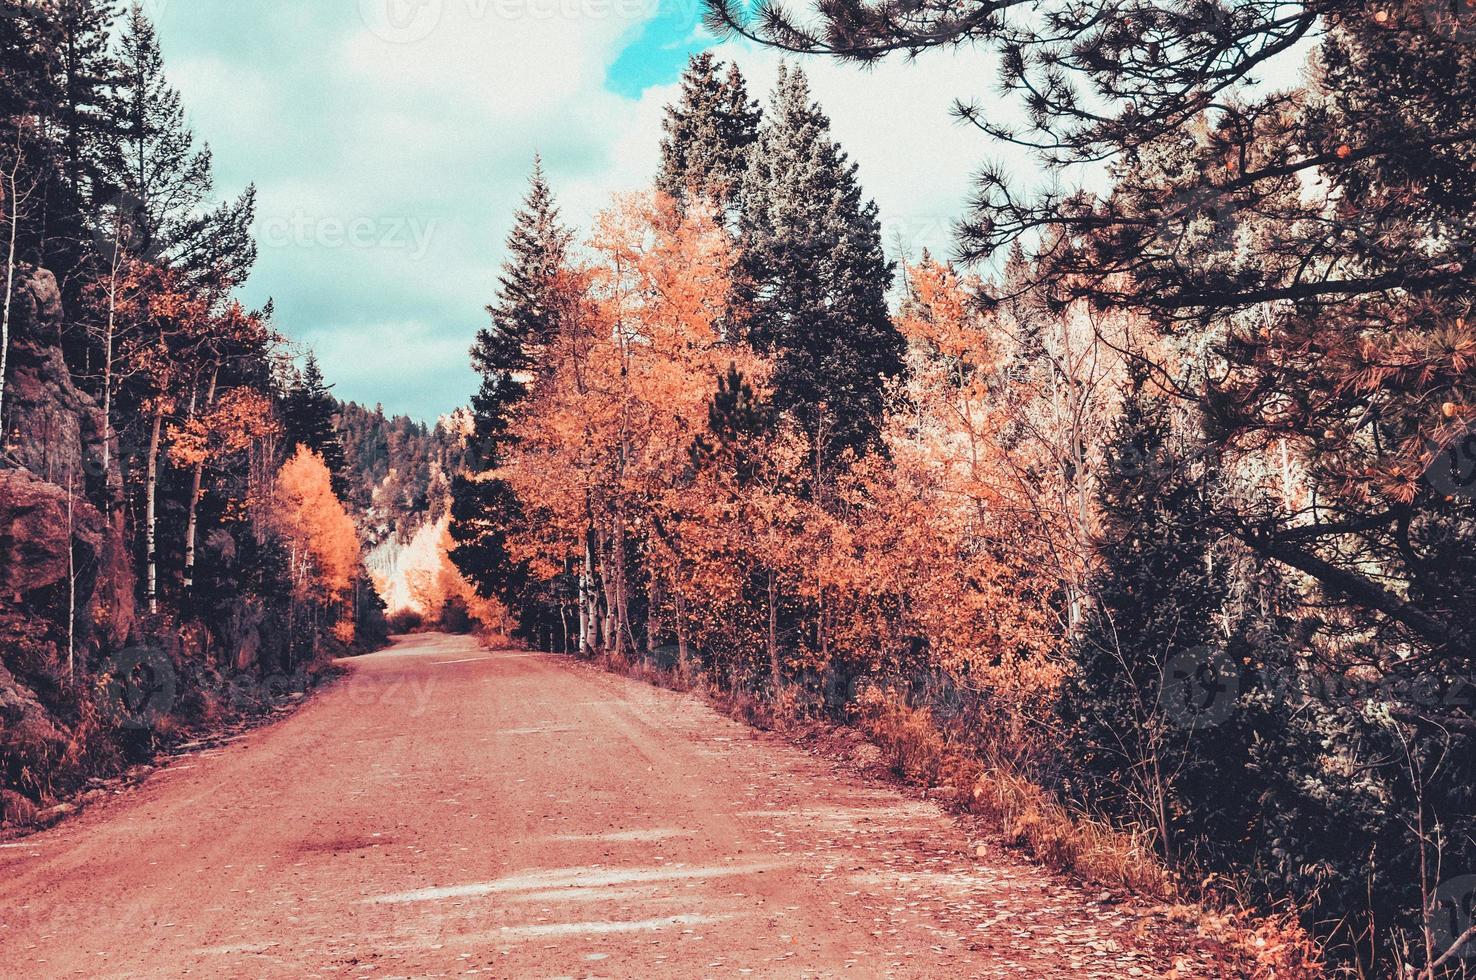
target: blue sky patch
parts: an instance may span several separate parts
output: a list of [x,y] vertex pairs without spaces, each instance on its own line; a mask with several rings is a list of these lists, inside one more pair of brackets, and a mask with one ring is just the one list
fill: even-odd
[[641,26],[632,40],[621,52],[609,69],[605,86],[614,93],[637,99],[647,87],[671,83],[679,77],[690,56],[712,45],[714,41],[702,27],[703,6],[699,0],[660,0],[657,14]]

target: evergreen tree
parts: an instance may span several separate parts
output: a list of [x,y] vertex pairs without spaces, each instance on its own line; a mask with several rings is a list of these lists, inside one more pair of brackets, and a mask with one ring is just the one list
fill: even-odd
[[110,36],[116,17],[115,4],[109,0],[56,0],[53,9],[52,38],[57,78],[54,115],[59,126],[67,183],[76,201],[87,202],[111,132],[110,122],[103,110],[108,86],[114,81],[118,66],[110,51]]
[[564,266],[572,233],[561,224],[557,208],[541,167],[541,159],[535,157],[529,188],[506,244],[510,255],[499,278],[499,300],[486,308],[492,323],[479,331],[470,356],[483,382],[473,401],[476,428],[474,443],[484,463],[492,466],[497,442],[503,438],[515,407],[526,398],[536,350],[550,339],[557,327],[556,273]]
[[72,272],[85,258],[88,235],[84,220],[97,161],[112,138],[111,128],[100,107],[116,67],[109,53],[109,35],[114,15],[112,4],[98,0],[53,0],[45,3],[7,2],[0,6],[0,121],[5,136],[0,139],[0,157],[11,157],[18,149],[21,160],[16,184],[26,189],[27,213],[18,234],[18,253],[30,261],[54,271],[65,288]]
[[326,383],[314,355],[309,352],[303,371],[289,391],[284,406],[285,447],[289,455],[296,446],[304,445],[322,458],[332,477],[334,491],[341,500],[346,500],[349,487],[345,477],[345,455],[337,428],[338,405],[331,393],[331,386]]
[[[1130,388],[1107,450],[1107,465],[1098,494],[1103,523],[1097,547],[1102,573],[1094,588],[1096,603],[1073,644],[1075,665],[1062,706],[1070,738],[1067,756],[1081,779],[1076,792],[1100,812],[1155,829],[1164,853],[1175,857],[1209,840],[1237,847],[1258,815],[1254,782],[1243,772],[1258,740],[1255,731],[1276,732],[1252,664],[1253,637],[1262,636],[1255,623],[1233,611],[1231,563],[1208,519],[1214,466],[1195,449],[1197,440],[1177,430],[1164,403],[1145,394],[1145,371],[1135,367]],[[1262,667],[1274,657],[1261,648]]]
[[137,3],[127,17],[120,43],[119,72],[104,107],[120,139],[107,155],[101,169],[107,184],[98,219],[109,233],[118,232],[129,255],[163,261],[185,273],[195,285],[217,294],[244,281],[257,256],[250,230],[255,210],[255,187],[250,187],[239,197],[210,210],[205,207],[213,188],[211,153],[208,146],[197,149],[178,92],[168,83],[154,26]]
[[763,459],[753,448],[761,439],[772,434],[776,421],[775,412],[771,403],[758,397],[736,364],[731,364],[726,375],[719,375],[717,388],[708,406],[708,431],[696,436],[688,452],[693,470],[716,464],[731,464],[732,470],[740,485],[750,483]]
[[36,61],[22,57],[21,71],[37,70],[34,91],[36,122],[32,147],[36,208],[33,218],[38,262],[58,272],[63,284],[67,284],[67,272],[84,261],[89,236],[84,217],[89,206],[99,159],[112,140],[112,128],[101,107],[117,68],[108,48],[115,14],[112,3],[95,0],[56,0],[33,5],[33,39]]
[[[1210,437],[1225,447],[1275,431],[1302,448],[1322,495],[1336,494],[1338,520],[1306,520],[1317,513],[1251,505],[1222,516],[1223,524],[1262,555],[1316,579],[1331,599],[1437,657],[1470,662],[1476,606],[1470,564],[1452,565],[1411,537],[1436,537],[1470,516],[1419,478],[1431,461],[1425,441],[1448,442],[1460,430],[1434,416],[1431,406],[1464,406],[1476,375],[1470,312],[1476,291],[1473,161],[1476,157],[1476,56],[1469,5],[1456,3],[1328,4],[1248,0],[1164,9],[1096,0],[1034,4],[1029,25],[1009,16],[1024,0],[1008,0],[984,18],[968,5],[941,4],[899,17],[889,5],[862,9],[853,4],[763,4],[760,18],[746,4],[712,0],[711,21],[784,48],[868,62],[893,52],[965,45],[1002,60],[1005,92],[1025,111],[999,113],[959,102],[957,115],[992,137],[1034,150],[1043,170],[1062,174],[1074,164],[1112,160],[1115,191],[1105,196],[1051,182],[1033,190],[1034,176],[1000,167],[982,168],[960,239],[965,258],[991,257],[1019,239],[1038,247],[1039,281],[1055,303],[1083,297],[1098,307],[1137,307],[1182,330],[1201,329],[1227,367],[1225,380],[1191,393],[1212,421]],[[1259,85],[1265,64],[1281,54],[1313,43],[1306,90]]]
[[906,343],[893,324],[885,301],[894,270],[883,254],[876,204],[862,201],[855,165],[829,136],[829,120],[811,98],[803,71],[781,68],[770,109],[753,150],[742,189],[740,235],[749,313],[747,336],[757,349],[775,355],[779,364],[774,381],[777,408],[792,414],[811,436],[825,466],[844,448],[864,452],[875,447],[885,385],[901,372]]
[[[482,380],[473,402],[473,429],[468,448],[468,466],[474,474],[497,466],[509,425],[529,393],[539,348],[553,337],[558,328],[562,288],[558,274],[565,266],[572,233],[563,226],[539,159],[535,158],[529,189],[507,241],[509,256],[504,264],[497,301],[487,307],[492,323],[479,331],[470,357]],[[461,474],[452,482],[452,535],[457,544],[450,557],[484,597],[498,597],[521,616],[526,632],[536,631],[538,612],[526,568],[511,559],[506,549],[507,529],[519,526],[525,518],[515,494],[504,481]]]
[[749,99],[746,84],[736,64],[731,65],[723,76],[720,62],[706,51],[692,57],[681,79],[681,94],[677,103],[668,106],[663,123],[664,136],[661,145],[661,167],[656,179],[657,188],[683,204],[694,194],[705,198],[726,215],[736,201],[748,163],[749,148],[756,142],[761,113],[756,102]]
[[39,5],[18,0],[0,0],[0,61],[6,68],[0,74],[0,114],[6,122],[7,140],[14,134],[15,122],[39,110],[47,74],[47,50],[39,40],[45,34],[46,10]]
[[108,191],[117,207],[127,210],[120,218],[133,222],[128,230],[137,255],[161,254],[169,248],[186,213],[203,200],[211,185],[209,153],[196,148],[193,134],[187,126],[180,94],[168,84],[154,26],[137,3],[129,12],[120,42],[119,71],[107,104],[120,138],[105,163],[110,184]]

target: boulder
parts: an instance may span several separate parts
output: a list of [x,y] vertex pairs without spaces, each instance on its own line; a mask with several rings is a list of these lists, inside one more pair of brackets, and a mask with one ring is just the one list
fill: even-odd
[[88,611],[95,635],[105,647],[116,649],[126,644],[133,632],[137,616],[135,592],[135,570],[126,540],[124,511],[119,507],[113,509],[103,538],[96,582]]
[[[82,573],[96,567],[108,525],[98,511],[77,490],[71,494],[56,484],[45,482],[27,469],[0,469],[0,595],[21,597],[65,583],[72,568]],[[91,594],[92,581],[79,582],[79,598],[85,601]]]
[[0,748],[7,755],[24,760],[41,760],[60,753],[67,741],[66,735],[58,726],[31,690],[18,680],[0,662]]
[[0,607],[14,603],[31,615],[42,615],[59,624],[64,623],[68,597],[68,577],[74,570],[77,576],[75,598],[82,641],[89,634],[108,647],[124,644],[135,626],[134,572],[125,537],[124,517],[120,508],[108,519],[77,490],[70,494],[63,487],[46,482],[27,469],[0,469]]
[[74,804],[64,802],[51,807],[40,812],[37,816],[37,821],[47,826],[57,823],[76,812],[77,808]]
[[57,347],[62,341],[61,333],[64,322],[63,302],[56,276],[48,270],[23,264],[17,267],[12,299],[12,341],[42,347]]

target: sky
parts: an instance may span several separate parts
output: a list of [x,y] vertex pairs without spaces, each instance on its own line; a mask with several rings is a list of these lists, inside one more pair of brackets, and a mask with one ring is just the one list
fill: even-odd
[[[257,185],[259,262],[242,296],[253,307],[274,298],[279,329],[316,353],[338,396],[430,422],[468,401],[477,384],[466,354],[494,296],[507,233],[537,151],[568,222],[584,233],[614,194],[649,187],[659,159],[660,121],[689,55],[709,47],[742,67],[754,95],[765,101],[780,58],[746,43],[718,43],[702,31],[699,0],[147,0],[143,6],[157,24],[171,81],[182,92],[196,136],[212,147],[219,196],[233,196],[250,182]],[[888,251],[949,253],[951,223],[962,213],[972,174],[982,163],[1007,156],[948,115],[953,97],[989,99],[995,76],[982,54],[934,54],[864,70],[818,58],[802,62],[839,142],[859,164],[862,187],[880,206]]]

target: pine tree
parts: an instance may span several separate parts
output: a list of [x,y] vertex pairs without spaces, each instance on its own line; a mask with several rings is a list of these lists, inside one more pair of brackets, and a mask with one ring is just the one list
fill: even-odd
[[[470,356],[483,381],[473,400],[474,424],[467,455],[469,468],[475,473],[498,466],[510,424],[527,396],[537,366],[537,353],[558,331],[562,288],[558,275],[565,266],[572,234],[562,223],[539,159],[535,158],[529,189],[506,242],[510,255],[504,264],[497,301],[487,307],[492,323],[479,332]],[[452,560],[483,597],[498,597],[521,616],[525,630],[535,631],[538,613],[527,570],[507,553],[507,532],[525,520],[518,498],[504,481],[459,474],[452,485]]]
[[717,376],[718,385],[708,405],[708,431],[696,436],[689,451],[692,469],[697,470],[708,466],[730,464],[738,483],[743,486],[752,480],[761,462],[761,457],[753,448],[760,440],[772,434],[776,421],[773,405],[758,396],[736,364],[731,364],[726,374]]
[[547,343],[557,328],[556,273],[564,266],[572,233],[561,224],[557,208],[541,167],[541,159],[535,158],[528,191],[506,244],[510,254],[501,275],[498,301],[487,307],[492,323],[479,331],[470,357],[483,382],[473,401],[476,429],[473,443],[488,466],[495,457],[495,445],[504,435],[513,410],[526,397],[537,348]]
[[109,122],[103,110],[107,88],[114,78],[118,66],[110,52],[110,38],[117,12],[112,0],[57,0],[54,6],[52,31],[57,75],[55,116],[61,130],[61,139],[67,183],[77,201],[88,201],[105,146],[104,138],[112,135]]
[[38,261],[63,273],[83,261],[89,232],[84,223],[100,159],[115,134],[101,107],[117,67],[109,49],[115,13],[112,3],[101,0],[54,0],[33,5],[33,41],[38,63],[23,57],[18,66],[22,72],[40,69],[33,91],[37,124],[34,133],[38,212],[35,216]]
[[[1037,277],[1053,301],[1085,298],[1097,307],[1135,307],[1214,342],[1229,377],[1194,394],[1223,447],[1280,432],[1317,477],[1316,500],[1337,494],[1339,519],[1323,522],[1286,508],[1236,507],[1222,523],[1261,555],[1316,579],[1332,599],[1438,657],[1470,658],[1476,609],[1470,566],[1455,567],[1411,540],[1408,529],[1427,527],[1437,536],[1468,517],[1421,478],[1431,461],[1426,442],[1447,443],[1470,422],[1467,393],[1476,382],[1472,198],[1476,196],[1476,57],[1469,4],[1433,2],[1286,6],[1270,0],[1196,4],[1170,10],[1100,1],[1039,3],[1029,25],[1016,25],[1009,1],[982,19],[969,5],[940,4],[899,17],[888,5],[766,3],[757,17],[748,4],[713,0],[711,20],[785,48],[869,63],[891,52],[966,45],[1004,64],[1004,90],[1023,112],[987,112],[977,104],[958,103],[957,115],[989,136],[1032,149],[1044,172],[1067,173],[1073,164],[1112,160],[1113,194],[1035,180],[1021,168],[983,167],[960,238],[965,258],[993,257],[1017,239],[1033,244],[1042,259]],[[1262,86],[1264,66],[1277,54],[1316,44],[1304,91]]]
[[101,168],[106,194],[99,218],[110,235],[116,233],[130,256],[162,261],[183,272],[198,286],[218,294],[244,281],[257,255],[250,229],[255,213],[255,187],[250,187],[238,198],[208,210],[204,207],[214,189],[210,148],[197,148],[178,91],[168,84],[155,28],[137,3],[127,17],[120,44],[119,71],[104,108],[120,140],[107,155]]
[[1082,776],[1081,794],[1100,810],[1154,827],[1163,850],[1174,855],[1201,828],[1219,822],[1220,811],[1244,804],[1224,796],[1237,760],[1248,750],[1240,734],[1250,719],[1239,700],[1251,686],[1249,672],[1242,672],[1239,656],[1244,652],[1227,623],[1230,589],[1227,558],[1215,551],[1215,537],[1207,526],[1209,479],[1206,463],[1186,453],[1187,437],[1176,431],[1164,404],[1146,394],[1144,371],[1134,368],[1131,387],[1107,450],[1107,467],[1098,493],[1103,522],[1097,548],[1103,573],[1095,586],[1096,602],[1073,646],[1076,667],[1062,703],[1071,737],[1068,756]]
[[661,145],[661,167],[656,179],[657,188],[683,204],[693,195],[704,197],[725,215],[736,201],[747,166],[750,147],[756,142],[761,113],[756,102],[749,99],[746,84],[736,64],[730,65],[725,76],[721,74],[722,64],[707,51],[692,57],[681,79],[681,94],[677,103],[668,106],[663,123],[664,136]]
[[211,183],[209,154],[196,148],[193,133],[189,130],[179,93],[168,84],[154,26],[137,3],[129,11],[120,43],[119,77],[115,80],[107,107],[121,139],[105,163],[111,185],[109,191],[117,205],[129,212],[122,217],[134,223],[128,230],[137,255],[159,254],[170,248],[184,213],[205,198]]
[[0,62],[4,67],[0,90],[0,127],[8,134],[0,143],[0,153],[7,156],[19,148],[22,161],[17,184],[28,189],[29,210],[19,234],[19,251],[30,261],[55,271],[65,290],[70,285],[68,273],[84,259],[89,234],[84,220],[97,161],[112,138],[112,129],[100,108],[116,66],[108,47],[114,11],[106,0],[50,0],[44,3],[6,3],[0,7]]
[[741,197],[740,238],[750,314],[745,328],[751,344],[779,360],[774,383],[777,407],[794,415],[814,441],[819,458],[827,467],[843,448],[864,452],[875,447],[885,387],[901,370],[906,344],[890,318],[885,298],[894,270],[883,254],[876,205],[862,201],[856,167],[829,135],[829,120],[811,98],[804,72],[782,68],[764,125],[752,153]]
[[332,475],[334,492],[342,499],[347,499],[348,485],[345,472],[345,456],[337,428],[338,403],[331,394],[331,386],[326,383],[314,355],[309,352],[302,372],[288,392],[284,409],[286,450],[290,452],[294,447],[303,446],[320,456]]
[[14,133],[14,123],[24,117],[38,112],[46,86],[48,62],[46,47],[38,41],[46,33],[46,10],[39,5],[7,0],[0,4],[0,61],[7,69],[0,73],[0,116],[5,120],[7,132]]

